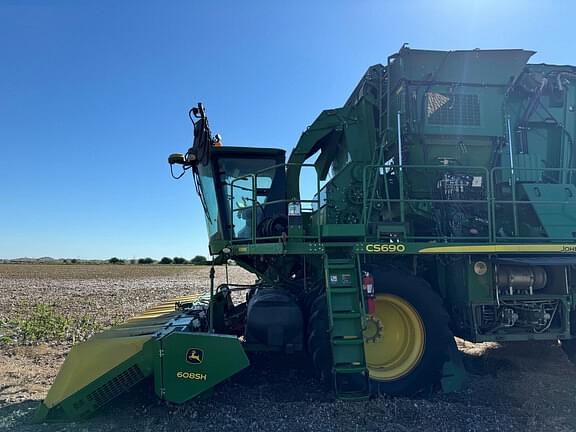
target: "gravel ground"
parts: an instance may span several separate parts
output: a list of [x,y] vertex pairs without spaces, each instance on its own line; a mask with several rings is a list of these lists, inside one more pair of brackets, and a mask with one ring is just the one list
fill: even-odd
[[[335,401],[313,378],[305,358],[280,356],[259,356],[253,359],[252,366],[217,388],[213,396],[178,406],[164,403],[156,399],[149,383],[144,383],[133,392],[119,399],[93,418],[85,422],[59,425],[31,425],[29,421],[40,400],[44,397],[70,347],[64,343],[0,348],[0,430],[23,431],[245,431],[543,431],[576,431],[576,372],[556,343],[535,342],[504,345],[492,344],[474,344],[458,341],[471,379],[465,391],[448,395],[434,393],[415,398],[382,398],[361,402]],[[104,326],[124,319],[164,299],[206,289],[208,280],[208,268],[183,266],[40,265],[0,265],[0,320],[24,315],[39,303],[50,304],[59,312],[71,316],[94,315],[98,323]],[[250,283],[254,277],[238,268],[230,268],[230,278],[237,283]],[[217,270],[218,281],[224,280],[224,269]]]

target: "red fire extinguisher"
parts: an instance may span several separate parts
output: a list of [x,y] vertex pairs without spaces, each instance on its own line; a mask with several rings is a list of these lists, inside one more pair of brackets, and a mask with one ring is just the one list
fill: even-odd
[[372,275],[368,272],[364,272],[362,280],[363,289],[366,295],[367,301],[367,308],[369,314],[374,314],[376,307],[375,302],[374,281]]

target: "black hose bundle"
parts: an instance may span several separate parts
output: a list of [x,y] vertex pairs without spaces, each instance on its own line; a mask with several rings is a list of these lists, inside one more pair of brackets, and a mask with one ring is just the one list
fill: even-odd
[[[195,187],[204,211],[206,219],[213,223],[201,186],[200,175],[197,165],[208,165],[210,158],[210,152],[213,142],[207,118],[202,103],[198,103],[198,107],[193,107],[189,112],[189,117],[194,126],[194,138],[192,147],[187,152],[185,157],[186,161],[190,163],[193,169],[193,175]],[[195,122],[194,118],[198,119]]]
[[[207,118],[202,103],[198,103],[198,107],[193,107],[189,112],[189,117],[194,126],[194,137],[193,146],[188,151],[186,156],[188,161],[203,165],[208,165],[210,158],[210,150],[213,144],[213,141]],[[194,118],[198,119],[195,122]]]

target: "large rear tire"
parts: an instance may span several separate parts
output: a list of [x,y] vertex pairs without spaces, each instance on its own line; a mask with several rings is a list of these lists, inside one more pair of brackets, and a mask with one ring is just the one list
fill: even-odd
[[[370,386],[372,394],[403,395],[412,395],[423,389],[429,388],[440,381],[442,367],[448,356],[449,346],[455,342],[448,325],[450,319],[442,304],[442,300],[426,281],[400,271],[378,268],[373,271],[376,297],[376,312],[369,317],[365,334],[365,348],[366,360],[370,378]],[[329,326],[326,294],[321,294],[311,304],[308,322],[307,348],[318,376],[327,386],[332,386],[332,356],[329,335]]]
[[401,395],[411,395],[438,383],[442,376],[442,366],[447,359],[450,345],[455,342],[449,327],[449,316],[444,308],[440,297],[425,280],[397,270],[377,268],[373,272],[376,297],[376,312],[369,318],[365,336],[365,355],[371,383],[372,392],[376,394]]

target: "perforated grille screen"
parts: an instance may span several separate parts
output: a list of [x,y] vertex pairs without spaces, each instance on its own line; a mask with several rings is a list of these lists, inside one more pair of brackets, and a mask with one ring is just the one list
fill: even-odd
[[480,104],[478,95],[472,94],[449,94],[430,92],[426,94],[426,114],[428,124],[437,125],[443,125],[476,126],[480,126]]
[[138,366],[134,365],[113,379],[97,389],[87,396],[87,399],[96,405],[101,406],[128,390],[143,379],[145,378]]

